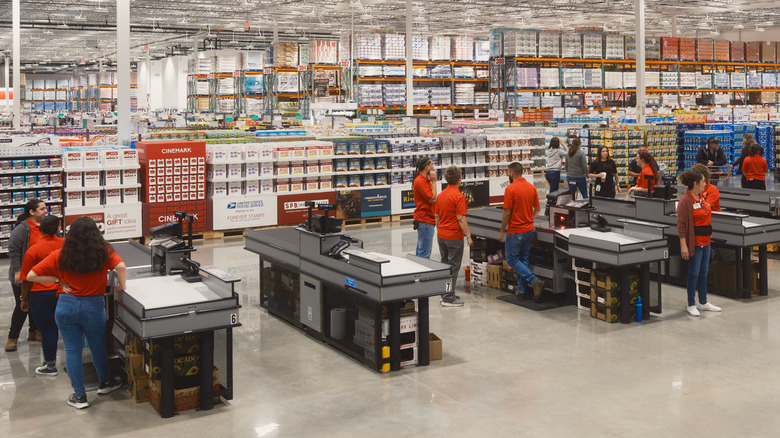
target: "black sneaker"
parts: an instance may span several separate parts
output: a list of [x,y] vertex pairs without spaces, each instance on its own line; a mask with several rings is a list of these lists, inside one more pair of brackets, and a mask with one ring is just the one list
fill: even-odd
[[97,393],[100,395],[105,395],[110,393],[122,387],[122,382],[120,378],[116,377],[106,382],[100,384]]
[[84,409],[89,407],[86,395],[79,397],[78,398],[74,392],[68,399],[68,405],[69,405],[77,409]]
[[58,375],[58,371],[56,367],[49,367],[45,362],[41,367],[37,367],[35,371],[36,375],[45,376],[56,376]]

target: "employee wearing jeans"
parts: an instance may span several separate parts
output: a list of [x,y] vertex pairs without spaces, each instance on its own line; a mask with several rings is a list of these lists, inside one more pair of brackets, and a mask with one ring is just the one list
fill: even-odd
[[540,207],[537,190],[534,186],[522,177],[523,171],[522,165],[516,161],[509,165],[507,173],[511,183],[505,190],[502,223],[498,241],[505,243],[505,252],[508,265],[518,273],[518,281],[516,293],[520,298],[526,298],[526,287],[532,288],[534,302],[539,300],[544,286],[543,281],[530,271],[530,248],[535,236],[534,217],[540,212]]
[[[712,231],[711,222],[711,210],[710,206],[702,195],[707,183],[705,177],[700,173],[693,171],[685,171],[680,176],[680,181],[689,189],[680,198],[677,209],[677,224],[682,258],[689,261],[688,265],[687,288],[687,312],[692,316],[700,316],[700,311],[721,312],[720,308],[707,301],[707,277],[711,250],[710,245]],[[695,296],[697,289],[699,296],[699,305],[695,301]]]
[[104,239],[93,220],[88,217],[80,217],[72,223],[62,248],[53,252],[30,270],[26,280],[34,282],[60,282],[55,319],[65,346],[67,371],[74,391],[67,403],[78,410],[89,407],[84,386],[82,361],[83,339],[87,341],[100,382],[98,394],[107,394],[121,387],[121,380],[112,379],[109,372],[105,341],[106,317],[104,296],[107,285],[107,271],[115,270],[118,278],[118,290],[125,289],[127,273],[125,264]]
[[414,217],[418,238],[416,253],[417,257],[430,258],[432,247],[435,228],[434,205],[437,198],[437,177],[434,167],[433,161],[427,157],[421,157],[416,164],[418,174],[413,183],[413,194],[415,205]]
[[451,278],[449,291],[442,296],[441,303],[443,307],[458,307],[463,306],[463,302],[454,292],[463,257],[464,247],[463,240],[465,236],[468,245],[472,246],[472,239],[466,219],[467,207],[464,195],[460,192],[461,176],[461,170],[456,166],[449,166],[443,174],[448,186],[438,195],[436,203],[435,216],[437,228],[437,237],[442,263],[450,264]]
[[42,348],[44,361],[41,367],[36,368],[36,374],[43,376],[56,376],[58,372],[56,366],[57,346],[59,338],[55,317],[58,285],[54,283],[34,283],[27,281],[27,273],[38,263],[44,259],[51,253],[62,248],[64,239],[56,235],[59,230],[60,221],[58,217],[53,215],[47,215],[41,220],[40,227],[41,236],[39,241],[28,249],[23,261],[20,280],[22,280],[21,309],[29,312],[37,322],[42,338]]

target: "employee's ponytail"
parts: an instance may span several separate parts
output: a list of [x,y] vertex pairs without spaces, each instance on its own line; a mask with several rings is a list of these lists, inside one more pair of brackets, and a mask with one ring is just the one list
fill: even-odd
[[14,223],[14,227],[15,227],[24,221],[28,219],[31,215],[31,211],[37,210],[42,202],[43,203],[40,199],[34,198],[35,199],[28,200],[24,207],[24,212],[17,216],[16,222]]

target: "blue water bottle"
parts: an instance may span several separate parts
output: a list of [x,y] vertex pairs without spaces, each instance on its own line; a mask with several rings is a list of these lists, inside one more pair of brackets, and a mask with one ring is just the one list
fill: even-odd
[[642,318],[643,312],[642,313],[643,306],[641,296],[637,296],[636,303],[635,302],[636,310],[636,321],[638,322],[642,322]]

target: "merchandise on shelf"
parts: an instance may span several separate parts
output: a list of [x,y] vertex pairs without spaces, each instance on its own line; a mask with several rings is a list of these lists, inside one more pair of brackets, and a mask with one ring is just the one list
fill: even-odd
[[412,56],[414,60],[424,61],[428,61],[430,59],[429,44],[429,37],[422,35],[413,35],[412,46]]
[[605,57],[608,59],[624,59],[625,55],[625,43],[623,35],[606,35],[605,40],[606,41],[605,48]]
[[707,39],[698,39],[696,42],[697,59],[700,60],[708,61],[716,59],[714,51],[714,44],[713,40]]
[[338,41],[314,40],[309,41],[310,62],[316,64],[337,64],[339,59],[338,56]]
[[472,37],[459,35],[452,38],[451,49],[451,59],[454,61],[474,61],[474,41]]
[[561,52],[560,42],[561,40],[561,34],[553,32],[539,32],[538,53],[538,57],[561,57]]
[[485,40],[474,40],[474,61],[479,62],[488,62],[490,57],[490,48],[489,41]]
[[355,37],[355,58],[365,60],[382,60],[382,38],[381,34],[357,34]]
[[696,38],[678,38],[678,59],[683,60],[696,60]]
[[745,60],[749,62],[761,62],[761,42],[745,42]]
[[406,58],[406,41],[405,34],[386,34],[384,37],[384,60],[402,60]]
[[741,41],[730,41],[731,53],[731,61],[746,61],[745,54],[745,42]]
[[561,37],[561,56],[564,58],[582,58],[582,35],[575,33],[564,33]]
[[432,36],[430,43],[430,61],[449,61],[451,58],[451,38],[447,36]]

